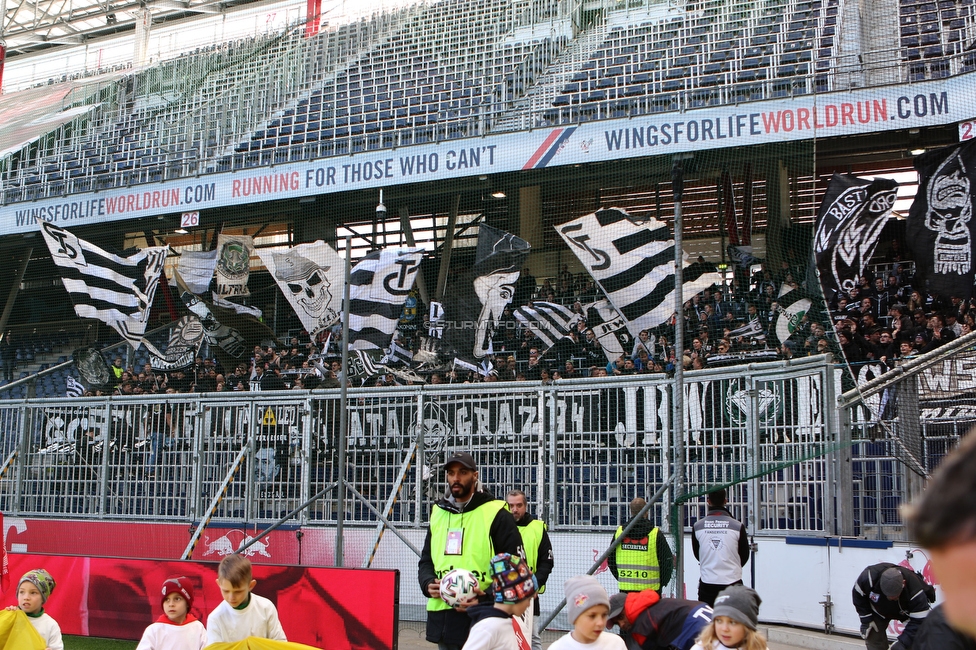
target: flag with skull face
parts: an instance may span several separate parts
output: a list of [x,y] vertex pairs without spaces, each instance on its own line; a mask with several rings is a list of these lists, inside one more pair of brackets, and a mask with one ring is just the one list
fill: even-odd
[[274,278],[305,329],[314,337],[322,330],[334,324],[340,318],[345,261],[327,244],[320,240],[315,242],[296,245],[284,252],[269,250],[257,250],[257,254]]
[[919,174],[919,186],[907,220],[907,240],[914,256],[919,290],[924,288],[932,296],[947,298],[954,296],[967,301],[971,297],[976,273],[976,222],[972,218],[974,191],[976,187],[976,142],[970,140],[960,145],[932,151],[916,158],[915,167]]
[[490,352],[493,333],[501,322],[503,310],[511,302],[520,273],[530,249],[528,242],[512,234],[481,224],[473,267],[448,286],[443,299],[444,317],[443,344],[440,354],[449,361],[454,357],[469,362],[480,362]]

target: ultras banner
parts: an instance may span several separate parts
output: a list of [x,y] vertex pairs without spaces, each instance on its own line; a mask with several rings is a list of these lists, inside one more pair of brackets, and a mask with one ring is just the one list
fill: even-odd
[[889,179],[863,179],[844,174],[833,174],[818,213],[814,246],[821,285],[826,298],[831,301],[840,292],[847,292],[858,285],[859,278],[872,258],[884,226],[892,216],[892,208],[897,197],[897,182]]
[[976,190],[976,141],[969,141],[960,145],[929,152],[915,159],[915,167],[919,174],[919,187],[909,213],[907,224],[907,240],[916,261],[916,280],[920,290],[924,288],[933,296],[945,298],[958,297],[965,301],[971,297],[976,268],[973,258],[976,253],[976,223],[972,218],[974,190]]
[[[160,589],[163,581],[172,576],[187,576],[194,588],[193,614],[205,623],[207,616],[222,600],[216,581],[217,563],[210,563],[10,554],[10,573],[18,577],[34,568],[43,567],[55,578],[57,586],[44,610],[58,622],[64,634],[138,640],[145,628],[161,614]],[[255,593],[271,599],[278,609],[279,618],[289,641],[332,650],[392,650],[396,632],[399,572],[394,570],[312,568],[254,564]],[[6,593],[3,606],[15,604],[14,593]]]

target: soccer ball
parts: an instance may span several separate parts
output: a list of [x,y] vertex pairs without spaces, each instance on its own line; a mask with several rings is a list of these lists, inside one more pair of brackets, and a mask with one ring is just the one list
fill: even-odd
[[440,583],[440,596],[449,606],[454,607],[461,601],[469,598],[475,595],[475,589],[479,584],[477,579],[471,571],[461,568],[455,568],[444,575]]

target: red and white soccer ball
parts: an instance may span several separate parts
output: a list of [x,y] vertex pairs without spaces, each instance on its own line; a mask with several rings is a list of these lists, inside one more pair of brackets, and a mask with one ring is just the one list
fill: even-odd
[[440,583],[440,596],[449,606],[454,607],[460,602],[476,595],[475,589],[479,584],[477,579],[473,573],[468,570],[461,568],[455,568],[444,575]]

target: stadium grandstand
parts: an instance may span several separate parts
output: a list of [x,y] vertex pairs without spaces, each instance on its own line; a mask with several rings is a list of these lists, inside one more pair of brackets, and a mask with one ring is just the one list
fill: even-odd
[[[966,142],[976,137],[976,2],[969,0],[343,0],[102,3],[73,0],[56,16],[31,3],[7,0],[0,25],[0,332],[0,505],[10,552],[212,561],[241,547],[255,563],[400,569],[399,617],[423,619],[412,546],[422,546],[431,505],[443,493],[442,461],[455,450],[474,453],[489,491],[525,490],[530,510],[548,523],[557,559],[550,585],[591,568],[629,515],[630,500],[664,491],[650,511],[682,561],[666,592],[679,595],[699,577],[687,532],[705,513],[704,493],[723,486],[754,544],[748,582],[764,595],[763,620],[851,633],[860,627],[847,595],[862,567],[881,560],[927,568],[903,525],[900,509],[976,420],[972,372],[976,324],[972,277],[968,210],[925,185],[934,177],[952,179],[956,200],[976,179]],[[940,284],[933,277],[951,266],[970,286]],[[555,610],[557,597],[545,594],[542,611]],[[615,591],[604,563],[595,571]],[[839,214],[858,216],[844,231]]]

